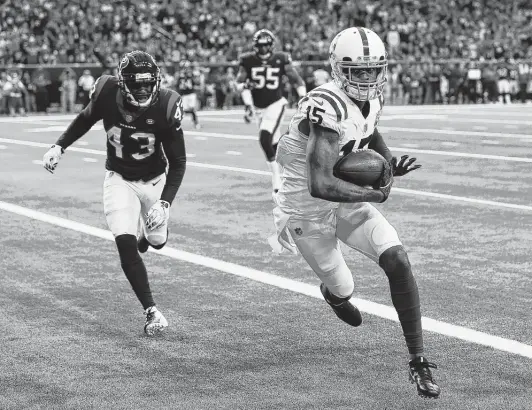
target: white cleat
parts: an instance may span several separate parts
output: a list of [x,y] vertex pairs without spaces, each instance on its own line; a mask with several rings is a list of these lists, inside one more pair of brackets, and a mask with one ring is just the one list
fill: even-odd
[[144,328],[144,332],[149,336],[153,336],[164,331],[168,327],[168,323],[166,319],[158,309],[154,306],[147,308],[145,312],[146,316],[146,322]]

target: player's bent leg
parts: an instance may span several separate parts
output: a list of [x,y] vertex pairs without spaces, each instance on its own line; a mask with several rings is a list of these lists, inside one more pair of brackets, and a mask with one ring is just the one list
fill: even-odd
[[412,273],[410,263],[406,252],[402,246],[395,246],[388,249],[380,255],[379,264],[387,275],[391,294],[392,302],[397,312],[403,331],[405,339],[409,352],[412,357],[423,355],[423,341],[421,319],[420,302],[417,284],[415,279]]
[[397,235],[396,231],[378,210],[369,204],[343,204],[338,208],[337,215],[338,220],[336,231],[338,238],[349,246],[357,250],[378,262],[388,277],[392,301],[398,314],[412,362],[421,360],[422,364],[411,365],[411,376],[416,382],[419,394],[428,397],[437,397],[439,393],[439,388],[434,381],[429,368],[425,366],[426,360],[423,356],[423,343],[419,295],[417,285],[411,269],[408,257]]
[[354,290],[354,286],[352,274],[346,264],[340,249],[338,241],[334,233],[334,228],[331,223],[333,215],[329,214],[320,221],[309,221],[294,219],[289,222],[289,229],[295,243],[303,257],[321,280],[322,284],[320,289],[324,298],[339,318],[352,326],[359,326],[362,321],[360,311],[349,300]]
[[272,186],[274,193],[279,191],[281,184],[281,173],[278,165],[275,160],[277,145],[280,138],[280,125],[283,119],[287,102],[285,98],[282,98],[267,107],[264,111],[259,128],[260,128],[259,137],[261,146],[266,157],[268,166],[272,174]]
[[135,235],[129,234],[124,234],[114,237],[120,258],[122,268],[136,295],[145,310],[155,305],[149,284],[147,272],[145,265],[137,250],[137,239]]

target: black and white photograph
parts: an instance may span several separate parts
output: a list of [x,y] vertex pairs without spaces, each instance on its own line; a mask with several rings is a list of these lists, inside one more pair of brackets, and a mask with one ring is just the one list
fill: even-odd
[[532,0],[0,0],[0,328],[1,357],[0,410],[160,410],[532,410],[532,17]]

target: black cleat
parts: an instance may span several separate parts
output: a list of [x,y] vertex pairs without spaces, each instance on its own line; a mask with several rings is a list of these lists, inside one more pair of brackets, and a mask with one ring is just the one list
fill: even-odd
[[352,326],[357,327],[362,324],[362,319],[361,314],[357,307],[350,303],[348,299],[338,297],[330,293],[326,286],[322,283],[320,287],[321,292],[325,300],[331,307],[337,316],[343,321],[348,324]]
[[141,236],[138,240],[138,244],[137,242],[138,247],[138,251],[141,253],[146,253],[150,245],[146,238],[143,236]]
[[427,361],[427,359],[423,357],[419,357],[409,362],[409,374],[411,383],[416,383],[418,395],[425,398],[438,398],[441,392],[440,388],[433,379],[430,368],[438,369],[436,365]]

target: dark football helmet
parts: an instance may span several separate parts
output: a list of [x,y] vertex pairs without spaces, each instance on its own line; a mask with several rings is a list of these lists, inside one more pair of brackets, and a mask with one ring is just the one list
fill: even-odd
[[254,34],[253,39],[253,48],[257,56],[261,59],[265,60],[271,57],[275,41],[275,38],[272,32],[266,29],[261,29]]
[[149,54],[145,52],[136,50],[125,54],[119,63],[118,72],[119,87],[127,103],[136,107],[147,107],[153,104],[157,99],[159,94],[161,78],[160,70],[153,57]]

